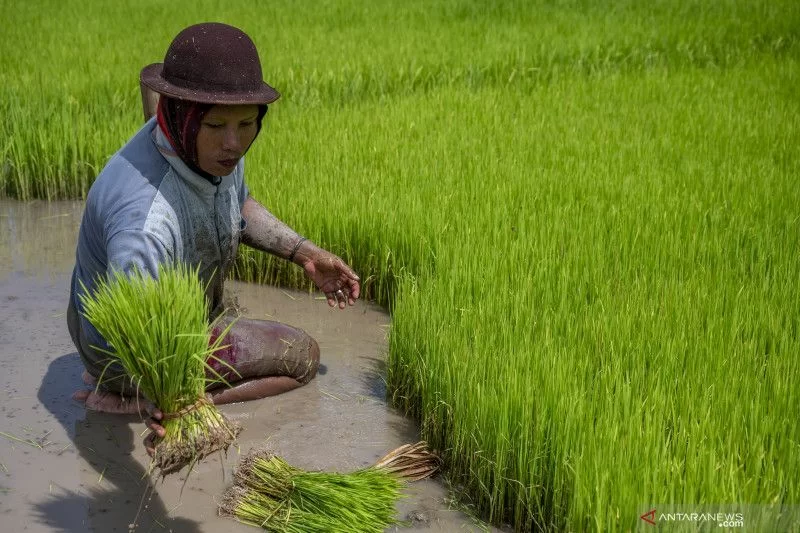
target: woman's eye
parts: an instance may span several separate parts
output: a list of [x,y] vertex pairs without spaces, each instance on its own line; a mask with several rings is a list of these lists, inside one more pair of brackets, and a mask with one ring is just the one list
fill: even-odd
[[253,121],[245,121],[247,122],[243,122],[240,124],[244,127],[248,127],[253,125],[256,123]]
[[223,126],[219,124],[215,124],[205,123],[203,125],[210,128],[214,129],[222,127]]

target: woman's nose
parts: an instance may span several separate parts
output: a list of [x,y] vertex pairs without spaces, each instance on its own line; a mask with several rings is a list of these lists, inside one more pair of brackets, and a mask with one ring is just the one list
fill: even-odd
[[241,153],[241,144],[238,132],[235,128],[226,128],[223,139],[223,149],[227,151],[233,151],[231,152]]

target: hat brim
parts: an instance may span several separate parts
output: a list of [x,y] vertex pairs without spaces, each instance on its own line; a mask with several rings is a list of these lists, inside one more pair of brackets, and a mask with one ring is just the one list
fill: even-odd
[[177,86],[165,80],[162,75],[163,63],[154,63],[143,68],[140,74],[140,81],[146,86],[156,92],[174,98],[202,103],[225,105],[258,104],[269,104],[275,101],[280,97],[280,93],[274,88],[262,81],[260,89],[235,92],[198,90]]

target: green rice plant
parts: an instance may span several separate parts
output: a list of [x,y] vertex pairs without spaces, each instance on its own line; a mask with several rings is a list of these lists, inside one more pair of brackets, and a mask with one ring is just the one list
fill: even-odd
[[95,293],[82,296],[85,316],[108,342],[112,350],[103,350],[111,356],[109,365],[116,361],[122,365],[139,391],[164,413],[162,423],[166,433],[162,438],[154,437],[155,451],[151,467],[157,467],[163,476],[176,471],[218,450],[227,450],[241,428],[226,418],[206,396],[205,389],[209,381],[223,380],[206,362],[219,348],[227,330],[212,342],[204,291],[195,269],[180,265],[176,266],[160,266],[157,279],[135,269],[130,275],[118,271],[96,285]]
[[219,513],[224,516],[231,516],[242,522],[276,532],[286,533],[343,531],[364,532],[380,532],[398,522],[395,516],[395,504],[402,496],[406,482],[425,478],[433,474],[439,467],[438,457],[428,451],[423,441],[413,445],[405,445],[392,451],[372,466],[349,473],[334,473],[299,469],[265,449],[255,449],[243,458],[235,474],[236,481],[223,495]]
[[339,108],[446,88],[464,91],[503,86],[531,87],[562,77],[645,71],[654,68],[728,68],[764,55],[797,56],[799,9],[793,0],[709,2],[702,0],[643,2],[579,2],[451,0],[433,3],[421,0],[398,3],[387,0],[372,2],[368,9],[355,0],[340,0],[333,9],[321,9],[314,0],[272,6],[254,15],[251,2],[208,0],[158,5],[159,24],[152,24],[154,12],[131,0],[116,2],[112,10],[104,1],[42,0],[30,3],[0,2],[0,19],[8,21],[0,37],[0,112],[6,119],[0,123],[0,192],[22,199],[83,197],[103,164],[136,129],[142,118],[137,77],[142,66],[161,59],[167,46],[179,29],[215,13],[218,20],[240,26],[252,36],[263,55],[266,76],[285,96],[275,108],[290,107],[314,114],[316,108]]

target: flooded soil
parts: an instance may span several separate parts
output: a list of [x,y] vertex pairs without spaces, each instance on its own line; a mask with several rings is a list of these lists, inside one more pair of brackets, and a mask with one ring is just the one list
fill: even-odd
[[[0,432],[0,519],[3,531],[51,532],[171,531],[175,532],[258,531],[217,514],[217,500],[229,483],[240,454],[265,444],[295,466],[307,469],[345,472],[367,466],[398,445],[418,441],[417,427],[385,404],[384,364],[390,318],[381,308],[364,302],[344,311],[330,309],[318,295],[232,282],[228,284],[229,295],[237,299],[246,317],[276,320],[301,327],[317,339],[322,352],[320,373],[309,385],[282,395],[258,401],[222,406],[222,411],[245,426],[237,447],[224,456],[209,457],[186,477],[183,472],[157,481],[146,476],[148,460],[142,441],[145,426],[137,416],[110,415],[88,411],[70,397],[81,385],[82,366],[67,331],[65,314],[82,203],[15,202],[0,200]],[[448,493],[437,479],[411,484],[409,495],[398,505],[398,516],[408,524],[391,530],[483,531],[488,529],[449,505]]]

